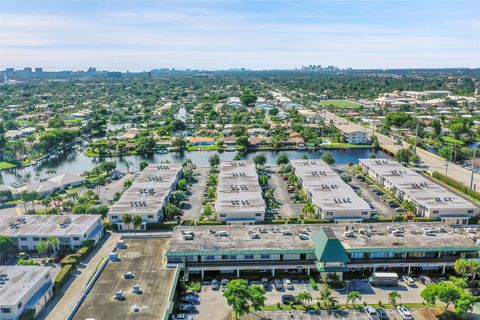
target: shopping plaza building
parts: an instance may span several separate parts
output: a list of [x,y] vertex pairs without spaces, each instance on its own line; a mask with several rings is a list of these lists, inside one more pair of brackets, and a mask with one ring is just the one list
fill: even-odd
[[477,233],[476,229],[454,229],[442,223],[397,223],[391,224],[377,223],[375,224],[354,224],[270,225],[248,225],[181,227],[175,229],[169,249],[166,254],[169,266],[179,265],[187,274],[198,274],[202,277],[207,276],[214,276],[218,273],[232,273],[238,277],[250,272],[256,274],[263,272],[267,275],[274,276],[279,272],[307,273],[318,272],[323,276],[334,272],[341,278],[344,272],[354,271],[371,272],[378,270],[399,270],[406,273],[421,270],[436,270],[443,273],[459,258],[479,258],[480,246],[476,241]]

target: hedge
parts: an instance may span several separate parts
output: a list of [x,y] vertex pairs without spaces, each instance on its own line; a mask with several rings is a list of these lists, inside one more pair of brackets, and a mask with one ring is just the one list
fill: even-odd
[[225,223],[221,221],[211,221],[205,220],[207,221],[197,221],[196,224],[197,226],[206,225],[222,225]]
[[455,189],[479,201],[480,201],[480,192],[475,191],[458,181],[450,177],[444,175],[438,172],[433,172],[433,177],[445,183]]
[[321,224],[332,223],[335,221],[331,220],[322,219],[312,218],[305,218],[304,221],[305,224]]
[[177,225],[177,223],[172,221],[167,222],[151,223],[147,223],[146,226],[146,230],[159,230],[157,229],[166,230],[173,230]]
[[90,247],[82,247],[77,250],[76,254],[79,255],[80,259],[85,258],[83,257],[87,256],[91,249]]
[[82,257],[78,254],[71,254],[66,256],[60,261],[60,265],[63,267],[70,265],[75,266],[78,262],[78,260]]
[[27,309],[29,310],[25,310],[20,318],[20,320],[33,320],[35,317],[35,310],[33,309]]
[[432,222],[439,221],[439,219],[435,218],[419,217],[414,217],[413,220],[413,222]]
[[54,288],[57,290],[61,289],[61,288],[65,283],[68,279],[71,273],[74,269],[74,266],[70,264],[63,266],[62,268],[55,278],[54,283]]

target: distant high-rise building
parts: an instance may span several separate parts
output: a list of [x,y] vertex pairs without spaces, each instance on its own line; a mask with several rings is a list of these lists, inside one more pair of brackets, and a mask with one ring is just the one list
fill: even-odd
[[41,68],[37,67],[36,69],[35,67],[35,73],[38,74],[42,74],[43,72],[43,68]]
[[29,75],[33,73],[31,72],[33,72],[31,67],[25,67],[23,71],[24,71],[24,73]]

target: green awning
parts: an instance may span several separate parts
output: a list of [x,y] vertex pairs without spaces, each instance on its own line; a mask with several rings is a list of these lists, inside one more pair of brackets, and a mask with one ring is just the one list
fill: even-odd
[[341,243],[330,228],[322,228],[315,232],[312,237],[314,245],[315,253],[316,257],[319,262],[340,262],[345,263],[350,261],[347,253],[345,249]]

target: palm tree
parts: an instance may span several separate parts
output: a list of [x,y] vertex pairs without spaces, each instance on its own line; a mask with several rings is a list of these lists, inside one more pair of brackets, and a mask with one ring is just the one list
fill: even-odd
[[394,306],[398,305],[397,304],[397,300],[401,299],[401,295],[397,291],[393,291],[388,294],[388,299],[390,303]]
[[288,183],[292,185],[296,185],[295,186],[298,184],[298,180],[297,176],[293,173],[291,173],[290,175],[289,173],[288,179]]
[[357,300],[361,300],[362,297],[360,292],[358,291],[350,291],[347,295],[347,305],[350,300],[352,303],[352,305],[355,305],[355,303]]
[[134,215],[132,218],[132,223],[136,234],[137,229],[139,229],[142,224],[143,220],[141,215]]
[[313,203],[309,202],[305,203],[305,204],[302,209],[302,213],[306,216],[313,217],[311,216],[315,216],[316,211],[315,206]]
[[336,307],[338,303],[338,299],[337,298],[332,296],[333,293],[331,288],[327,286],[325,288],[320,290],[320,295],[317,299],[320,301],[321,305],[324,309],[332,309]]
[[20,195],[21,199],[22,202],[24,206],[25,214],[29,213],[27,211],[26,203],[28,198],[28,192],[24,190],[25,191],[22,191]]
[[406,212],[413,214],[417,213],[416,212],[416,208],[415,204],[411,201],[406,200],[404,201],[403,201],[402,205]]
[[131,215],[126,213],[121,216],[122,223],[126,225],[127,225],[128,231],[130,235],[130,225],[132,222],[132,217]]
[[301,302],[303,304],[310,302],[313,300],[312,295],[308,292],[305,291],[300,293],[296,296],[296,300]]

